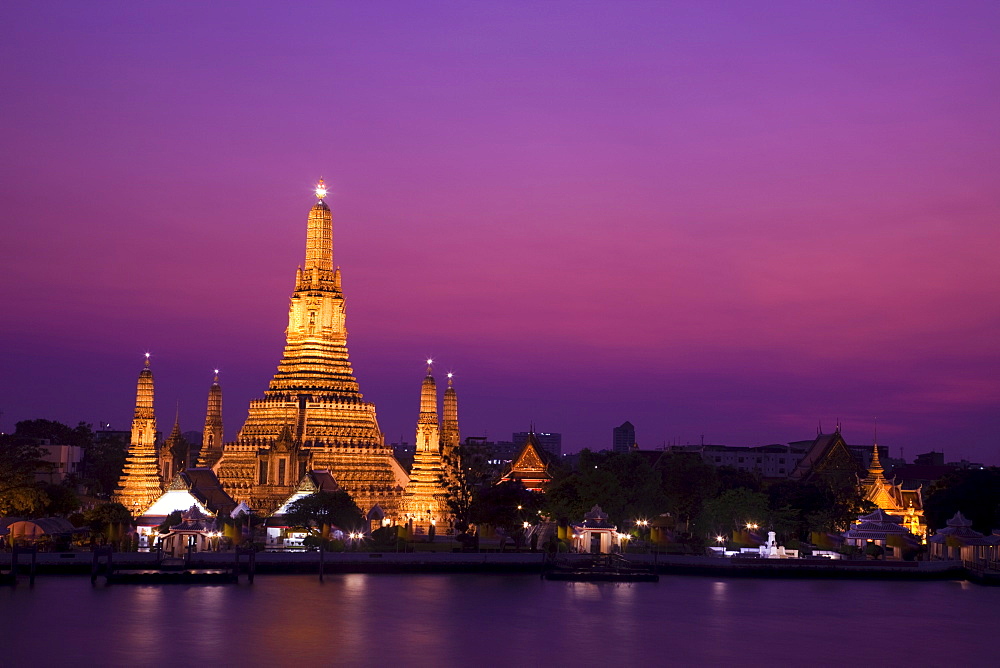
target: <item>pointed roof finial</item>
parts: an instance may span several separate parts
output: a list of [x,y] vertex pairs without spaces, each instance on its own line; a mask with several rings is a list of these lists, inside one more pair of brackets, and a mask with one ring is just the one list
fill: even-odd
[[323,178],[321,177],[318,182],[315,189],[315,194],[318,200],[322,201],[327,195],[328,191],[325,185]]
[[150,354],[151,353],[147,352],[145,354],[145,358],[144,367],[148,368],[150,365]]
[[431,376],[432,370],[433,359],[429,358],[426,360],[427,366],[427,374]]
[[214,370],[214,377],[213,382],[214,384],[218,384],[219,380],[219,369],[217,368],[215,369]]
[[450,388],[453,384],[453,372],[448,372],[447,375],[448,381],[448,385]]

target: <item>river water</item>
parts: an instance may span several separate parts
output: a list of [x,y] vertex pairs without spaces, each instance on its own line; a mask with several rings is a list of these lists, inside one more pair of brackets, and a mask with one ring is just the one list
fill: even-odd
[[18,587],[0,588],[0,665],[274,666],[279,665],[529,666],[542,665],[625,666],[638,665],[842,666],[867,664],[926,666],[994,663],[992,645],[1000,628],[1000,590],[961,582],[922,582],[736,579],[664,575],[659,582],[626,585],[550,582],[526,575],[327,575],[324,584],[309,576],[258,576],[253,584],[214,586],[92,586],[86,577],[39,577],[31,589],[23,577]]

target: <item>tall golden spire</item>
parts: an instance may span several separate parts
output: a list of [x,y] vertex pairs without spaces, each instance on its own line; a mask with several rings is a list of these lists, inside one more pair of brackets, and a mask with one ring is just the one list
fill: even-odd
[[427,532],[432,525],[443,531],[450,526],[450,515],[447,504],[447,491],[444,485],[444,473],[441,452],[440,429],[438,419],[438,400],[435,380],[432,374],[433,360],[427,359],[427,372],[421,384],[420,409],[417,422],[413,464],[410,473],[410,480],[405,490],[403,503],[407,519],[413,522],[418,532]]
[[199,455],[198,466],[214,467],[221,457],[223,452],[223,442],[224,436],[222,414],[222,391],[219,382],[219,370],[215,368],[213,382],[209,390],[205,421],[202,440],[202,447]]
[[453,373],[447,373],[448,381],[444,395],[442,429],[441,433],[442,449],[444,456],[451,456],[453,452],[460,444],[460,438],[458,416],[458,404],[457,395],[453,383]]
[[432,374],[432,368],[433,360],[427,359],[427,372],[421,387],[420,411],[418,419],[415,451],[439,451],[439,445],[438,400],[435,380]]
[[323,200],[327,191],[322,180],[316,189],[317,202],[310,209],[307,222],[305,264],[295,275],[295,288],[290,298],[283,356],[263,398],[251,401],[248,415],[234,442],[227,443],[215,469],[224,489],[236,498],[263,512],[271,512],[288,497],[308,470],[329,469],[338,483],[364,511],[377,504],[390,516],[397,514],[405,473],[393,459],[378,426],[374,404],[365,402],[348,358],[345,304],[339,273],[333,265],[333,236],[331,211]]
[[324,200],[327,193],[324,183],[321,178],[315,190],[318,201],[310,210],[308,221],[305,263],[304,273],[309,274],[315,269],[322,271],[333,271],[333,241],[332,218],[331,212]]
[[156,431],[153,376],[150,368],[149,353],[146,353],[144,366],[139,375],[137,386],[135,408],[130,441],[125,466],[116,491],[113,496],[113,500],[123,505],[137,518],[158,498],[162,490],[162,482],[158,468],[158,457],[155,447]]

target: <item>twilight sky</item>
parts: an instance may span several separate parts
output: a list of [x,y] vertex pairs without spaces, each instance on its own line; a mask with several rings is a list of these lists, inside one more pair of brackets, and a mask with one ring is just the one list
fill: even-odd
[[23,2],[6,4],[0,30],[0,208],[4,240],[0,247],[0,430],[36,416],[128,428],[143,351],[152,351],[160,427],[169,431],[177,401],[184,430],[201,429],[213,366],[222,368],[227,439],[236,436],[250,399],[261,395],[279,359],[295,267],[302,262],[312,184],[322,175],[332,189],[336,261],[344,273],[351,358],[366,398],[375,402],[387,441],[412,440],[425,357],[456,373],[463,433],[504,439],[528,426],[563,432],[565,450],[610,447],[612,427],[630,419],[642,448],[699,441],[748,446],[810,438],[841,419],[848,443],[871,442],[873,417],[893,456],[943,449],[948,457],[1000,463],[1000,130],[1000,3],[990,2],[794,2],[315,2]]

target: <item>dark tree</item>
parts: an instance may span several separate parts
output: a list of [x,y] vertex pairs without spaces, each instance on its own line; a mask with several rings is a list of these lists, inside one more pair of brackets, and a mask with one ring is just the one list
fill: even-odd
[[0,515],[32,514],[42,511],[49,500],[42,487],[35,479],[35,472],[45,469],[46,463],[41,459],[42,449],[28,440],[9,435],[0,438]]
[[45,514],[51,516],[68,516],[77,511],[80,507],[80,500],[76,493],[69,485],[61,484],[46,484],[43,489],[48,500],[44,509]]
[[762,525],[766,523],[769,514],[768,497],[762,493],[744,488],[724,490],[718,497],[707,501],[698,517],[698,531],[704,534],[707,532],[713,535],[720,533],[725,534],[737,529],[741,529],[750,523]]
[[473,523],[490,525],[502,530],[509,535],[517,534],[525,521],[532,523],[536,521],[542,505],[542,495],[528,491],[519,482],[506,482],[492,485],[479,491],[474,497],[470,511],[470,518]]
[[92,531],[92,536],[102,535],[110,542],[120,543],[133,524],[133,518],[129,510],[119,503],[107,503],[98,505],[84,513],[84,518]]
[[719,479],[715,468],[704,462],[699,455],[691,453],[671,453],[663,455],[659,463],[664,490],[667,500],[667,510],[689,528],[691,520],[701,512],[706,501],[715,497],[719,488]]
[[82,465],[85,482],[93,494],[107,499],[116,488],[125,465],[127,455],[128,443],[122,438],[104,436],[97,439],[85,450]]
[[579,470],[550,483],[544,495],[543,508],[548,515],[556,520],[574,522],[582,521],[584,514],[595,505],[600,505],[613,521],[618,521],[625,513],[625,495],[617,477],[608,469],[589,467],[583,467]]
[[1000,528],[1000,467],[988,467],[984,469],[971,469],[957,470],[941,478],[931,486],[924,501],[924,508],[929,526],[933,529],[940,529],[959,511],[972,522],[975,530],[988,535],[995,528]]
[[759,474],[729,466],[720,466],[715,469],[719,482],[719,491],[742,488],[757,492],[762,490],[762,481]]
[[647,459],[636,453],[625,453],[612,456],[603,465],[617,480],[623,495],[622,509],[619,515],[613,515],[608,511],[610,518],[621,527],[630,525],[638,519],[655,517],[666,511],[668,506],[667,497],[664,491],[660,472],[654,469]]
[[334,492],[320,491],[304,497],[292,503],[284,516],[284,520],[291,526],[309,530],[313,534],[326,539],[333,527],[345,532],[359,531],[364,527],[365,521],[363,514],[351,497],[346,491],[339,490]]

